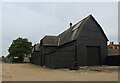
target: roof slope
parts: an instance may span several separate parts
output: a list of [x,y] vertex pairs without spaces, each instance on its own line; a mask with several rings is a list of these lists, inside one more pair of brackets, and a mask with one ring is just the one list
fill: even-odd
[[60,44],[61,45],[68,42],[72,41],[76,39],[79,33],[80,28],[81,30],[82,25],[84,22],[88,17],[85,18],[74,25],[70,27],[65,31],[59,35],[58,36]]
[[100,25],[98,23],[94,18],[92,15],[90,15],[88,16],[74,25],[69,27],[69,28],[62,33],[57,36],[46,36],[43,38],[43,42],[45,42],[42,44],[47,45],[54,45],[58,46],[69,42],[75,40],[76,40],[76,39],[80,32],[84,23],[88,20],[91,19],[93,19],[98,26],[99,28],[100,26],[101,31],[103,34],[106,40],[108,41],[108,40]]
[[42,39],[43,45],[44,45],[57,46],[57,42],[58,42],[57,36],[46,36]]

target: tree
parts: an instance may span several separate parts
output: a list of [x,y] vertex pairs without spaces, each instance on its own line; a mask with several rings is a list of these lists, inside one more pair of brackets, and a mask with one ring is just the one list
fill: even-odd
[[2,57],[2,62],[6,61],[5,60],[5,57],[3,55]]
[[19,57],[19,59],[22,63],[23,61],[24,54],[25,55],[27,55],[31,53],[32,45],[32,43],[27,40],[29,39],[25,38],[22,38],[18,37],[15,41],[14,39],[11,45],[8,50],[10,55],[11,56],[15,57]]

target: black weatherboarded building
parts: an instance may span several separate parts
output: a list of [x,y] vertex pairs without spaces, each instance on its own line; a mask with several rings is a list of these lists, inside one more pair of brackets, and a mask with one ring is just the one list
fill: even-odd
[[[38,49],[33,51],[31,58],[31,62],[38,65],[53,68],[68,68],[78,66],[76,67],[85,66],[92,66],[101,65],[105,64],[107,55],[107,42],[108,40],[104,32],[101,27],[91,14],[89,16],[80,21],[74,25],[73,26],[71,22],[70,25],[70,27],[65,31],[57,36],[46,36],[42,39],[40,40],[40,44],[37,45],[37,47]],[[36,48],[36,46],[33,47]]]

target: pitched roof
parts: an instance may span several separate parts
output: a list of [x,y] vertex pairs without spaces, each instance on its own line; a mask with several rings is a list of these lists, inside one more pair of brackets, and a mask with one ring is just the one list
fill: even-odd
[[108,56],[113,56],[120,55],[120,50],[118,49],[108,49]]
[[70,27],[65,31],[59,35],[58,36],[58,37],[60,44],[61,45],[68,42],[72,41],[76,39],[80,31],[78,30],[80,30],[82,25],[84,22],[88,17],[85,18],[74,25]]
[[48,45],[51,46],[49,45],[53,46],[57,46],[58,41],[57,36],[51,36],[47,35],[43,37],[42,41],[43,45]]
[[71,41],[76,40],[76,39],[79,34],[81,29],[82,29],[82,25],[88,20],[92,18],[98,26],[99,28],[100,26],[101,31],[106,39],[108,42],[108,40],[100,25],[98,23],[94,18],[92,15],[90,15],[88,16],[74,25],[69,27],[69,28],[62,33],[57,36],[45,36],[43,39],[43,45],[52,45],[57,46],[67,43]]

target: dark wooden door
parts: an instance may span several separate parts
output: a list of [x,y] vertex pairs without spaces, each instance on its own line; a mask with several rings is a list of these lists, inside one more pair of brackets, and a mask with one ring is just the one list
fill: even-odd
[[88,66],[90,66],[101,65],[101,60],[100,62],[101,59],[100,54],[101,56],[100,51],[100,47],[98,46],[87,46],[87,60]]

